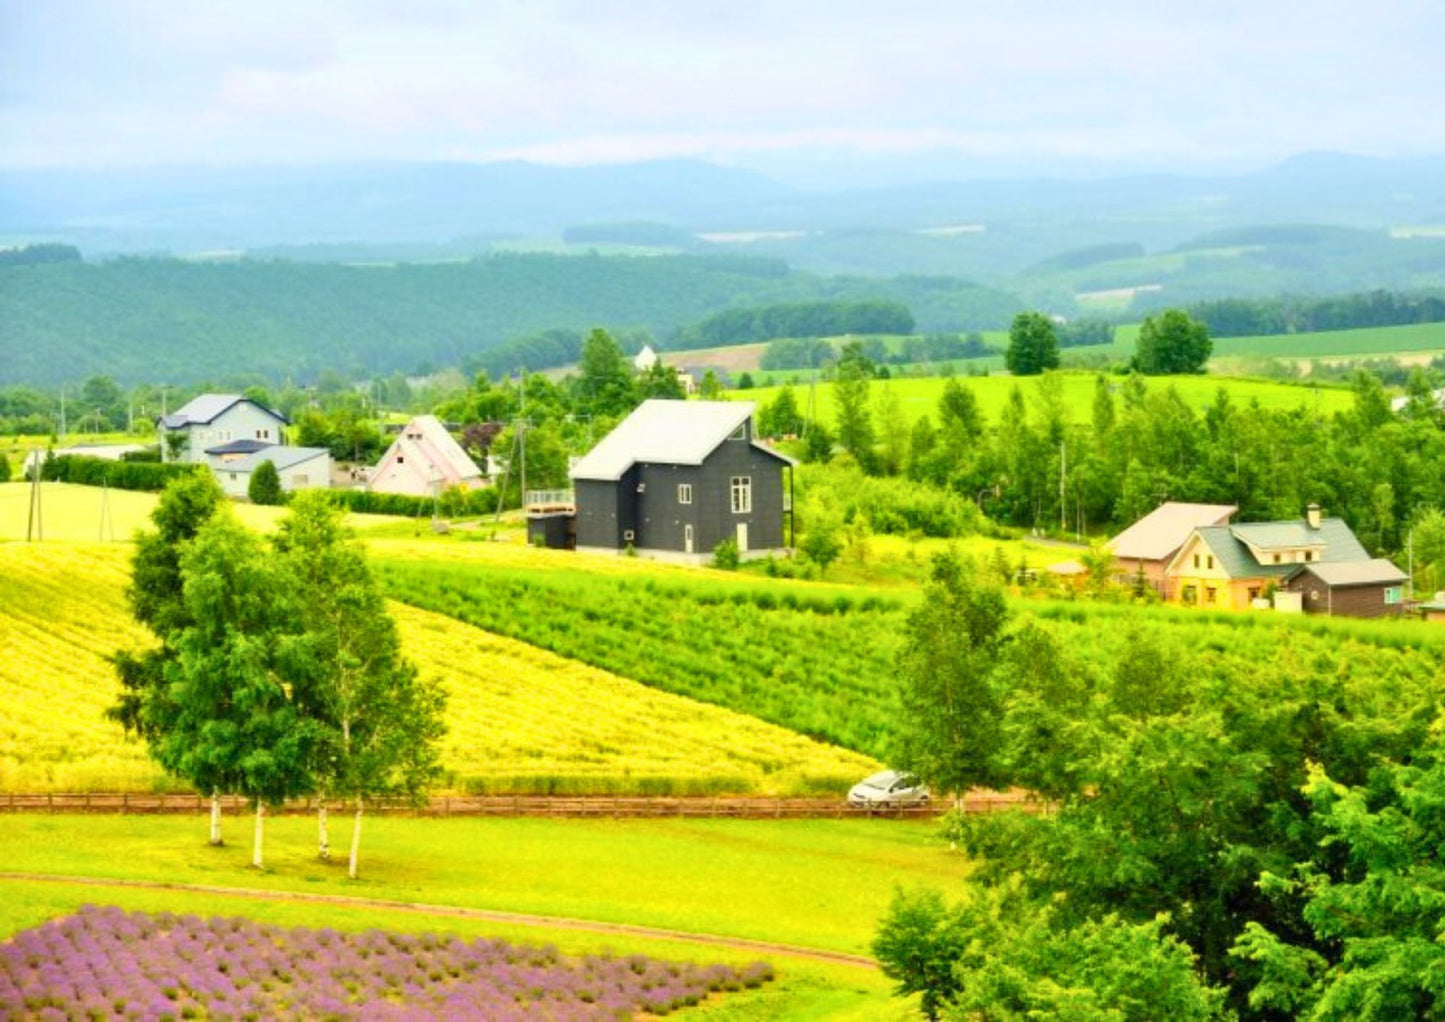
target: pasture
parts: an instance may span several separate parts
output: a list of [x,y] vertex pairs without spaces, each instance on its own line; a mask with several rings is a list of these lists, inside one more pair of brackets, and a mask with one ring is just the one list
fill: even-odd
[[[871,758],[812,740],[751,715],[697,702],[433,613],[395,604],[405,652],[424,673],[442,678],[450,696],[443,762],[448,774],[444,787],[469,792],[580,794],[689,794],[722,793],[796,794],[839,791],[877,766]],[[0,791],[143,791],[168,789],[169,782],[120,727],[102,716],[119,691],[108,656],[120,648],[144,648],[149,634],[131,621],[125,602],[129,551],[128,545],[2,544],[0,552],[0,702],[8,711],[0,720]]]
[[[1351,391],[1341,387],[1286,383],[1205,375],[1148,378],[1147,384],[1151,392],[1173,387],[1185,403],[1200,413],[1215,399],[1219,389],[1224,389],[1238,406],[1258,401],[1262,408],[1277,409],[1304,408],[1324,416],[1351,407]],[[926,414],[936,421],[938,403],[947,380],[939,377],[918,378],[907,377],[873,381],[870,394],[875,409],[884,391],[896,395],[909,424]],[[1017,385],[1031,408],[1037,405],[1040,377],[993,376],[956,378],[973,392],[985,419],[996,424],[1013,388]],[[1063,400],[1070,422],[1085,424],[1090,418],[1095,384],[1095,373],[1064,371],[1058,374]],[[815,396],[818,415],[828,423],[836,418],[832,383],[817,383]],[[781,387],[765,387],[739,393],[745,399],[763,403],[773,400]],[[810,389],[806,384],[793,387],[799,407],[806,415]],[[1121,377],[1109,376],[1117,398]]]

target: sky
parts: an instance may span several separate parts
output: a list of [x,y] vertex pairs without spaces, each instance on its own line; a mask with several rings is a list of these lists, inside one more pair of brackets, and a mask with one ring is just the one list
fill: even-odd
[[1243,171],[1311,150],[1399,157],[1445,153],[1445,4],[1437,0],[1176,2],[1170,0],[859,2],[849,0],[505,2],[434,0],[195,0],[0,0],[0,166],[12,168],[111,168],[156,165],[305,164],[360,160],[530,160],[570,165],[690,156],[757,170],[796,184],[1151,170]]

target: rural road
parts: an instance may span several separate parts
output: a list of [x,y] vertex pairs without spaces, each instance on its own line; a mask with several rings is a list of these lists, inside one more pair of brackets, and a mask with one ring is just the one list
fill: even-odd
[[188,892],[256,901],[277,901],[330,904],[410,913],[427,916],[475,919],[511,925],[570,930],[601,935],[622,935],[693,943],[871,969],[877,969],[876,961],[865,956],[786,944],[644,926],[455,906],[316,893],[257,889],[225,886],[18,872],[0,872],[0,883],[8,881],[40,882],[71,886],[93,886],[148,890]]

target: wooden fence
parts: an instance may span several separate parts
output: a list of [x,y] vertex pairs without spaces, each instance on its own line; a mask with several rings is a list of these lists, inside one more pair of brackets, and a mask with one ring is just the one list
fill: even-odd
[[[535,817],[647,817],[817,818],[862,816],[932,818],[951,809],[952,801],[939,801],[919,806],[859,809],[838,798],[558,796],[438,796],[419,807],[404,802],[381,800],[367,803],[367,813],[427,817],[524,816]],[[0,794],[0,812],[57,813],[158,814],[209,813],[210,799],[192,794],[60,793],[30,794]],[[1014,807],[1036,812],[1039,804],[1018,793],[972,792],[963,800],[966,813],[986,813]],[[271,812],[308,815],[319,807],[316,799],[293,800]],[[223,812],[232,815],[250,813],[250,807],[242,797],[228,796],[221,798]],[[327,803],[332,812],[345,813],[348,808],[340,803]]]

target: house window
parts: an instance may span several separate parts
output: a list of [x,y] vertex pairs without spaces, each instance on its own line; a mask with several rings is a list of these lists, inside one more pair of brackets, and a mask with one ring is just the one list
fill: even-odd
[[230,479],[233,482],[237,480],[237,473],[232,472],[229,473]]
[[1200,566],[1201,560],[1199,553],[1195,553],[1193,556],[1193,565],[1197,570]]
[[396,459],[396,464],[400,464],[404,463],[404,455],[398,455]]
[[751,513],[751,477],[731,477],[731,511],[736,514]]
[[633,542],[635,539],[635,531],[630,529],[628,530],[624,530],[623,535],[624,542]]
[[1208,555],[1207,558],[1207,568],[1212,570],[1214,567],[1214,559],[1212,555]]
[[641,493],[645,493],[645,483],[639,482],[636,488],[636,492]]
[[1253,601],[1260,598],[1261,592],[1260,586],[1248,587],[1248,596],[1251,601]]
[[729,439],[734,440],[746,440],[746,423],[744,423],[739,425],[735,431],[731,435]]
[[1197,587],[1193,585],[1185,585],[1181,591],[1181,601],[1185,603],[1192,604],[1197,602]]
[[293,477],[292,483],[293,487],[304,487],[308,485],[308,475],[297,475]]
[[269,440],[270,436],[270,429],[258,429],[256,432],[256,439]]
[[1213,586],[1208,586],[1205,591],[1206,595],[1206,603],[1212,605],[1217,603],[1217,588]]
[[1395,605],[1402,602],[1402,587],[1398,586],[1391,586],[1384,589],[1384,601],[1386,605]]
[[1314,559],[1314,552],[1306,550],[1304,554],[1304,559],[1307,563]]
[[1273,555],[1273,563],[1277,564],[1281,563],[1281,556],[1278,552]]
[[679,504],[686,505],[692,504],[692,484],[679,484],[677,488],[677,500]]

